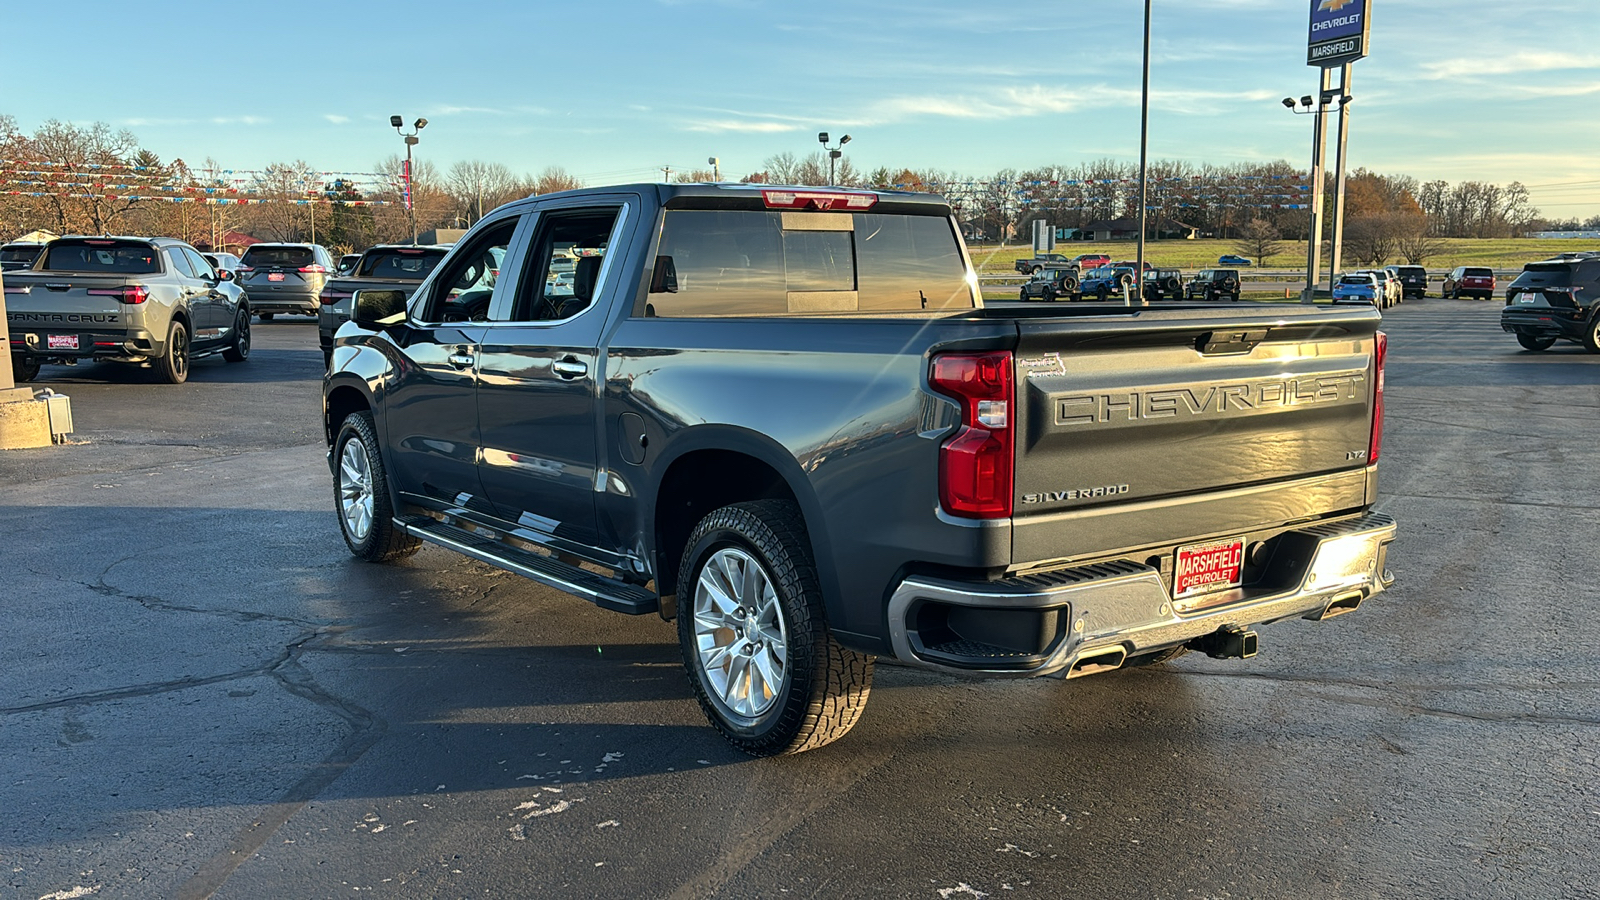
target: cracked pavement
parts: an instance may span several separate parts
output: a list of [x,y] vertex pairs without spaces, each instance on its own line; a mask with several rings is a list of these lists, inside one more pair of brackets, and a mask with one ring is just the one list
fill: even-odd
[[1530,355],[1497,329],[1499,304],[1429,300],[1392,310],[1382,508],[1401,522],[1390,560],[1398,585],[1351,616],[1262,627],[1260,656],[1244,662],[1200,658],[1069,682],[974,682],[882,665],[863,722],[841,743],[792,759],[753,761],[732,753],[705,724],[683,677],[670,625],[619,616],[433,547],[392,568],[351,561],[338,535],[320,430],[315,324],[293,318],[259,325],[250,363],[197,362],[186,386],[155,385],[115,366],[45,369],[50,386],[71,396],[80,431],[69,446],[0,454],[0,630],[0,900],[69,896],[157,898],[568,896],[622,897],[1065,896],[1376,898],[1594,897],[1600,846],[1600,693],[1596,484],[1600,359],[1569,345]]

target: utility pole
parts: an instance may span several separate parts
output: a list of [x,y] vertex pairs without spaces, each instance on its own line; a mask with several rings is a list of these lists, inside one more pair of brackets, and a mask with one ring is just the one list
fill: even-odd
[[1314,302],[1315,290],[1320,280],[1320,242],[1323,229],[1324,181],[1324,161],[1326,138],[1325,104],[1331,80],[1329,68],[1319,68],[1320,87],[1314,101],[1317,105],[1314,111],[1314,130],[1311,179],[1311,211],[1308,240],[1307,282],[1300,301],[1306,305]]
[[[1137,222],[1139,227],[1134,278],[1134,289],[1137,293],[1140,306],[1146,302],[1143,290],[1148,198],[1147,185],[1147,158],[1149,83],[1150,68],[1149,63],[1151,0],[1145,0],[1144,6],[1143,69],[1141,105],[1140,161]],[[1126,299],[1126,305],[1134,305],[1131,296]]]
[[1350,89],[1353,64],[1347,61],[1340,67],[1339,106],[1336,146],[1336,166],[1335,195],[1332,228],[1332,241],[1329,276],[1330,286],[1338,277],[1342,268],[1343,231],[1346,190],[1346,153],[1349,128],[1349,104],[1352,98]]
[[663,183],[670,182],[670,174],[671,170],[670,166],[663,166]]

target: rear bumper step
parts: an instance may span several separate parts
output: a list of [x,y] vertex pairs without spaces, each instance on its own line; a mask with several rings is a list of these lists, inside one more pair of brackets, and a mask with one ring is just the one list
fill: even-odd
[[1321,621],[1353,610],[1394,582],[1386,567],[1387,548],[1397,532],[1393,519],[1377,512],[1355,518],[1303,526],[1280,533],[1273,542],[1278,551],[1257,581],[1230,593],[1224,602],[1187,610],[1172,602],[1169,580],[1160,570],[1139,562],[1120,560],[987,581],[960,581],[914,576],[903,581],[889,599],[888,614],[891,642],[898,660],[927,668],[1000,676],[1064,675],[1071,677],[1117,668],[1125,658],[1187,644],[1218,656],[1249,657],[1256,643],[1252,626],[1295,617]]
[[643,615],[658,611],[657,595],[647,588],[604,576],[535,552],[523,550],[486,536],[427,516],[418,515],[395,518],[395,524],[409,534],[557,589],[586,599],[605,609],[632,615]]

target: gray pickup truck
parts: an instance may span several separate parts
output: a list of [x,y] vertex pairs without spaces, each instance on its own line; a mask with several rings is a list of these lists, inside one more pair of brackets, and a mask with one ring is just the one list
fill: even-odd
[[176,239],[72,236],[52,241],[31,268],[6,272],[4,286],[14,374],[18,382],[34,380],[45,363],[75,365],[81,361],[111,361],[153,368],[162,380],[174,384],[186,381],[191,359],[220,352],[230,363],[246,361],[250,352],[250,310],[241,290],[230,278],[220,276],[192,246]]
[[[943,672],[998,677],[1074,677],[1167,659],[1192,648],[1220,658],[1253,655],[1260,625],[1293,618],[1322,620],[1351,611],[1390,585],[1385,559],[1396,525],[1375,509],[1385,345],[1374,308],[1240,303],[985,305],[948,203],[931,195],[738,185],[634,185],[541,195],[501,207],[472,229],[415,292],[357,291],[354,319],[339,329],[323,390],[337,518],[351,553],[372,562],[405,557],[427,540],[622,612],[675,619],[689,682],[709,720],[733,745],[756,756],[800,752],[838,739],[862,714],[877,656]],[[504,259],[483,320],[463,319],[452,297],[486,252]],[[552,273],[575,255],[570,285]]]
[[417,288],[448,251],[445,246],[377,245],[362,253],[348,270],[335,275],[324,284],[319,294],[318,329],[319,341],[326,363],[331,360],[333,337],[338,328],[351,317],[351,302],[355,291],[382,288],[400,290],[408,296]]

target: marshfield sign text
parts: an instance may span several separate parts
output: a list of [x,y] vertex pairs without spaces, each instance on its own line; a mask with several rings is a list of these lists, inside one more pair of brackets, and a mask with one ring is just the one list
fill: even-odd
[[1366,56],[1370,31],[1370,0],[1310,0],[1311,6],[1307,64],[1321,67],[1338,66]]

